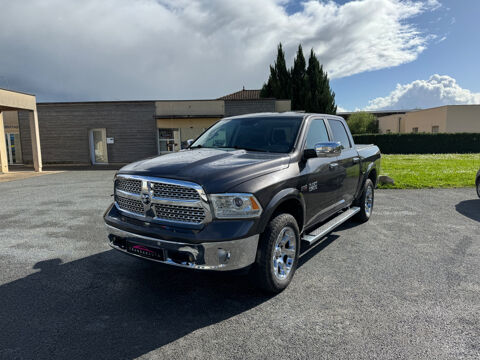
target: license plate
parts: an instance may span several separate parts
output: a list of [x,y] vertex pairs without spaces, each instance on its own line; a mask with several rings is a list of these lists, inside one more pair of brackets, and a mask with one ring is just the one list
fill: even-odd
[[127,251],[134,254],[144,257],[158,260],[163,261],[164,259],[164,254],[163,250],[150,247],[140,244],[131,242],[127,242]]

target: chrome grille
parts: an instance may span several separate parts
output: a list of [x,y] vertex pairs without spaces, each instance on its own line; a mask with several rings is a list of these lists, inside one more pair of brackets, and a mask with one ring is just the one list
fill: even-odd
[[207,197],[203,189],[197,184],[190,182],[170,179],[133,175],[126,175],[120,174],[116,176],[115,185],[115,200],[117,208],[145,221],[166,221],[180,224],[199,225],[210,222],[213,219]]
[[205,218],[205,210],[200,207],[193,207],[176,205],[160,204],[156,204],[154,205],[156,216],[157,218],[172,221],[194,223],[202,223]]
[[116,181],[116,188],[119,190],[125,191],[130,193],[139,194],[141,193],[142,185],[142,181],[140,180],[135,179],[131,179],[119,177]]
[[162,183],[152,183],[152,187],[153,193],[155,197],[175,199],[196,200],[201,200],[197,190],[188,187],[170,184]]
[[144,208],[142,202],[139,200],[135,200],[119,196],[116,196],[115,199],[120,209],[134,213],[141,215],[144,215]]

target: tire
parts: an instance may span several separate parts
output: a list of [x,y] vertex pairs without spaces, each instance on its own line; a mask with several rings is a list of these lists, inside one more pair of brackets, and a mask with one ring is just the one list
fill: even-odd
[[362,193],[358,199],[357,198],[356,204],[360,209],[356,216],[356,220],[360,222],[365,222],[369,220],[371,216],[373,210],[374,200],[374,185],[371,179],[366,179]]
[[256,261],[250,273],[251,279],[259,288],[269,293],[278,293],[284,290],[290,283],[297,267],[300,250],[300,238],[298,225],[294,217],[289,214],[279,214],[271,220],[265,230],[260,236],[259,247],[258,246]]
[[480,198],[480,178],[479,178],[476,183],[476,191],[479,198]]

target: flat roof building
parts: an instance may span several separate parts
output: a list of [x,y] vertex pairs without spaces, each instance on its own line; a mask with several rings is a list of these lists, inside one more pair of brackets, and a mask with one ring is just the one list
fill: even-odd
[[417,110],[380,117],[378,118],[380,133],[476,133],[480,133],[480,105],[447,105],[439,107],[421,110]]
[[[259,112],[279,112],[290,111],[290,100],[281,100],[260,98],[258,90],[243,90],[215,100],[126,101],[78,102],[38,103],[38,123],[43,160],[45,164],[79,164],[83,165],[122,164],[157,155],[177,151],[187,146],[187,140],[198,137],[205,129],[224,117]],[[32,150],[30,134],[30,117],[27,112],[19,111],[6,112],[8,122],[7,135],[15,149],[15,156],[8,155],[10,164],[31,164],[34,158]]]

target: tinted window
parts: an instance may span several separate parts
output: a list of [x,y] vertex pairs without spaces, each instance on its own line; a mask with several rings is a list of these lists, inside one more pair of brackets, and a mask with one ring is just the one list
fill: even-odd
[[346,130],[341,121],[335,120],[329,120],[329,122],[333,135],[334,141],[339,142],[340,142],[344,149],[348,149],[352,147],[351,146],[349,138],[347,134]]
[[329,141],[327,130],[324,121],[320,119],[316,119],[311,122],[308,132],[306,142],[305,149],[314,149],[315,145],[316,144]]
[[221,120],[204,133],[192,144],[192,148],[198,147],[209,148],[242,149],[253,151],[287,153],[292,150],[302,121],[302,117],[248,117],[244,118],[238,118]]

